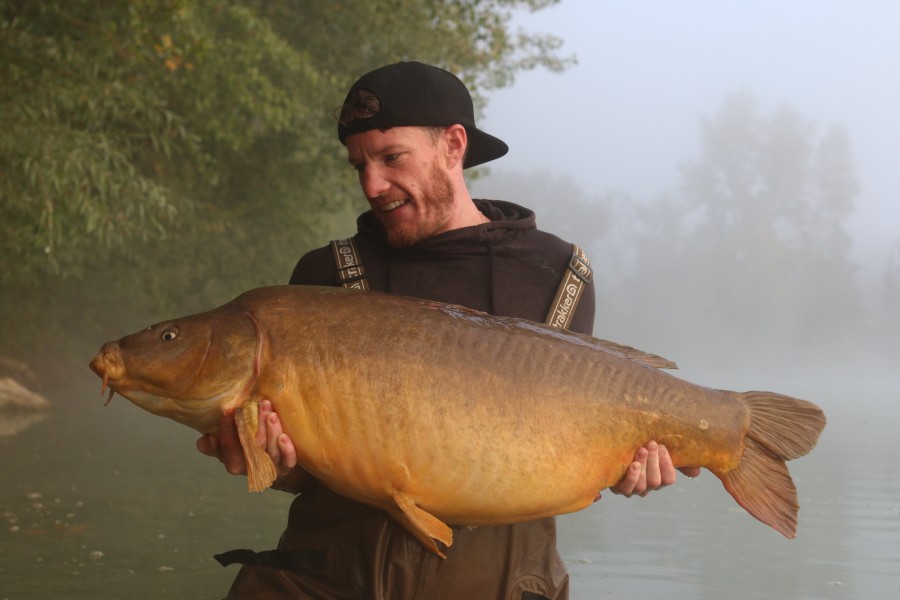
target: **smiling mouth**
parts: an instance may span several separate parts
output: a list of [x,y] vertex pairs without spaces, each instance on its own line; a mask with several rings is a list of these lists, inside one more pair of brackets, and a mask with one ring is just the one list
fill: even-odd
[[391,202],[381,207],[381,212],[390,212],[410,202],[407,198],[402,200],[399,200]]

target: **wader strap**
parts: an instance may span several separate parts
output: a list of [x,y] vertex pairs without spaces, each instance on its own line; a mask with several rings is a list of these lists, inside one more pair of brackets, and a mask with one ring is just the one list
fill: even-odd
[[324,569],[327,565],[325,550],[312,550],[308,549],[292,550],[272,550],[257,552],[250,549],[235,549],[219,554],[215,554],[213,558],[224,567],[235,564],[262,566],[295,571],[305,571],[319,569]]
[[361,263],[358,252],[351,237],[346,239],[334,240],[330,242],[334,257],[337,270],[337,278],[342,287],[361,290],[368,290],[369,288],[366,277],[365,269]]
[[592,272],[589,259],[582,249],[573,244],[573,254],[544,324],[563,329],[568,329],[586,284],[592,280]]

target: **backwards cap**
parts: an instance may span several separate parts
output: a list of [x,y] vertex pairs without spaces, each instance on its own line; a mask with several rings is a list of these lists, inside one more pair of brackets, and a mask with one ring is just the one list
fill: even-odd
[[501,140],[478,129],[475,124],[473,104],[468,90],[461,80],[448,71],[418,62],[400,62],[376,69],[364,75],[353,84],[340,110],[338,134],[340,140],[345,146],[347,136],[374,129],[384,130],[401,126],[446,126],[460,124],[467,130],[468,146],[464,168],[472,167],[501,157],[508,152],[508,145]]

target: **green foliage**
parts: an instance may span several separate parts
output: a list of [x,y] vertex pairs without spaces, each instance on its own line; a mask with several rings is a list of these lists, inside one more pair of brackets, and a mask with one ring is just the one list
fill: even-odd
[[[291,0],[0,0],[0,292],[2,300],[0,353],[24,355],[64,344],[79,345],[78,332],[122,333],[109,324],[116,318],[149,318],[209,307],[250,286],[284,282],[303,251],[353,230],[350,214],[360,207],[360,194],[336,135],[331,109],[340,104],[349,85],[366,70],[398,60],[414,59],[444,66],[460,74],[476,92],[509,84],[517,71],[538,66],[560,70],[570,61],[557,57],[557,38],[509,31],[513,12],[521,8],[536,10],[552,2],[544,0],[391,0],[387,1]],[[86,284],[103,286],[103,299],[81,291]],[[73,313],[82,315],[77,325],[67,320]],[[90,308],[73,305],[82,297]]]
[[[3,89],[0,98],[0,126],[4,132],[0,146],[0,160],[4,173],[0,186],[3,217],[0,251],[7,262],[2,270],[2,282],[20,282],[40,271],[59,273],[77,271],[80,258],[100,248],[102,252],[118,249],[131,240],[145,241],[164,234],[166,225],[178,214],[178,200],[152,172],[155,154],[171,154],[178,143],[192,144],[181,121],[159,97],[144,97],[133,78],[150,67],[148,57],[135,49],[135,35],[90,19],[88,3],[6,3],[2,5],[3,15],[0,43]],[[128,15],[120,13],[114,19],[123,20]]]

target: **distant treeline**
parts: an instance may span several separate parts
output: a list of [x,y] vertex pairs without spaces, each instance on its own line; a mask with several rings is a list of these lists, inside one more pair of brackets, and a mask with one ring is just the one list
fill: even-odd
[[[816,372],[827,378],[839,364],[851,371],[858,367],[895,371],[900,354],[900,239],[881,264],[866,266],[878,279],[865,281],[851,256],[852,242],[846,228],[859,192],[848,139],[839,127],[819,128],[786,105],[766,112],[751,93],[744,92],[727,95],[718,111],[703,121],[700,132],[701,156],[683,164],[677,189],[661,191],[656,198],[634,198],[625,193],[584,190],[569,179],[550,173],[508,173],[499,164],[492,176],[475,184],[480,195],[517,201],[537,211],[539,226],[589,248],[596,273],[598,305],[596,335],[629,343],[708,370],[791,372]],[[602,164],[595,178],[602,188]]]

